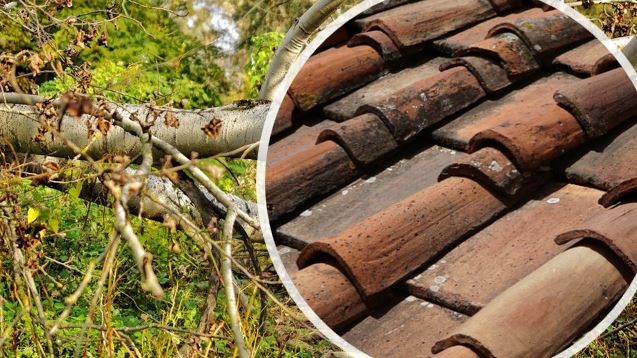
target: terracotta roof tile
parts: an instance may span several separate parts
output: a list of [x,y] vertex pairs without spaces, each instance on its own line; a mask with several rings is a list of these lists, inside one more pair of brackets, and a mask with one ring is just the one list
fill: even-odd
[[486,101],[468,111],[461,116],[433,132],[434,139],[450,146],[464,150],[468,148],[469,140],[482,131],[507,123],[515,117],[520,118],[525,118],[537,112],[538,108],[555,106],[553,95],[556,90],[562,86],[580,81],[575,77],[567,74],[557,73],[548,77],[542,78],[519,90],[510,93],[497,100]]
[[368,165],[397,149],[398,145],[386,125],[374,114],[365,114],[361,115],[324,130],[318,137],[318,142],[322,142],[326,140],[332,140],[340,144],[346,151],[349,155],[350,159],[358,166],[363,168]]
[[577,74],[590,76],[602,73],[619,66],[615,58],[600,41],[594,39],[559,56],[553,62],[554,65],[561,66]]
[[355,21],[357,25],[365,31],[379,29],[389,35],[399,48],[406,48],[418,45],[450,32],[497,15],[492,6],[487,0],[429,0],[409,4],[395,8]]
[[574,45],[593,38],[593,35],[585,28],[579,25],[572,19],[568,16],[556,10],[547,13],[551,16],[524,17],[514,20],[510,20],[497,25],[490,30],[488,36],[492,36],[503,33],[510,32],[514,33],[520,37],[525,43],[535,54],[538,61],[542,62],[549,65],[558,53],[568,49]]
[[[437,355],[442,357],[513,356],[545,356],[554,354],[588,329],[623,291],[632,271],[626,264],[636,258],[629,237],[636,221],[624,213],[637,199],[637,93],[604,49],[575,22],[554,12],[528,8],[533,2],[470,0],[425,0],[409,4],[389,0],[386,5],[395,8],[347,23],[348,46],[333,47],[312,56],[288,93],[294,104],[291,120],[273,140],[267,165],[266,186],[270,216],[277,243],[304,250],[284,252],[285,265],[299,271],[293,275],[313,308],[357,347],[371,354],[428,355],[434,341],[445,337],[437,349],[460,343]],[[609,240],[580,240],[561,247],[552,239],[575,228]],[[550,181],[553,176],[570,182],[562,184]],[[426,299],[403,298],[410,292]],[[599,215],[616,217],[597,222]],[[615,252],[603,245],[611,240]],[[284,109],[281,120],[290,118]]]
[[605,194],[600,198],[599,203],[606,207],[616,204],[625,200],[629,200],[631,196],[637,193],[637,178],[632,178],[621,182],[613,187]]
[[528,189],[529,185],[529,181],[541,181],[538,173],[523,173],[518,170],[513,162],[503,153],[495,148],[486,147],[479,150],[467,157],[464,157],[443,169],[439,177],[440,180],[455,176],[470,178],[486,186],[504,196],[513,196],[517,194],[522,190]]
[[489,31],[495,26],[504,22],[526,17],[538,17],[547,16],[545,12],[538,8],[533,8],[518,13],[514,13],[503,16],[499,16],[480,23],[473,26],[468,29],[444,38],[439,39],[434,41],[436,48],[449,55],[452,55],[461,50],[466,50],[472,45],[485,39]]
[[499,61],[506,70],[509,77],[512,79],[528,76],[537,72],[541,68],[535,59],[532,52],[517,35],[509,33],[501,33],[473,44],[466,49],[458,52],[457,55],[462,56],[470,55],[490,57]]
[[[326,141],[314,146],[307,150],[289,158],[280,165],[274,166],[269,170],[266,176],[266,190],[268,194],[268,208],[270,220],[275,221],[283,215],[295,210],[298,206],[314,197],[331,192],[332,190],[353,180],[357,176],[356,171],[347,154],[339,145],[331,141]],[[313,178],[310,182],[309,178]]]
[[312,242],[336,235],[358,222],[376,213],[437,182],[438,173],[449,164],[465,157],[464,153],[450,150],[437,146],[432,146],[414,155],[400,161],[374,176],[360,179],[317,204],[308,208],[306,215],[299,216],[279,227],[276,231],[277,236],[281,242],[299,249]]
[[401,54],[398,48],[390,38],[382,31],[375,30],[361,33],[354,35],[347,45],[349,46],[364,45],[368,45],[376,49],[377,52],[380,53],[384,60],[388,62],[393,61],[401,57]]
[[408,275],[455,242],[493,220],[508,207],[506,203],[472,180],[461,178],[450,178],[429,187],[354,225],[336,236],[315,242],[304,248],[297,262],[299,267],[306,267],[320,260],[329,258],[338,264],[366,299],[380,293]]
[[377,102],[397,91],[412,84],[420,79],[430,76],[439,72],[439,66],[447,59],[439,58],[433,58],[421,65],[414,67],[404,69],[399,72],[389,74],[324,107],[324,111],[327,117],[334,120],[345,120],[353,117],[358,109],[363,105]]
[[447,70],[454,67],[463,66],[467,68],[476,78],[487,93],[492,94],[497,92],[511,85],[511,81],[508,77],[506,70],[498,65],[493,60],[486,58],[471,56],[465,56],[452,59],[440,65],[440,71]]
[[591,147],[576,161],[571,166],[566,169],[566,175],[569,180],[584,185],[588,185],[607,190],[629,179],[637,178],[637,121],[632,120],[633,124],[614,135],[602,138]]
[[364,347],[365,352],[374,357],[411,357],[416,355],[422,357],[431,356],[431,347],[436,340],[444,336],[465,320],[466,316],[457,313],[434,304],[412,297],[408,297],[377,318],[368,317],[343,335],[344,339],[358,347]]
[[291,275],[292,280],[304,299],[321,318],[327,324],[334,329],[338,329],[346,326],[362,316],[366,313],[367,309],[356,290],[347,277],[334,267],[326,264],[319,263],[298,271]]
[[352,47],[345,46],[328,49],[311,57],[294,80],[288,91],[298,108],[305,111],[336,97],[344,94],[380,76],[384,67],[384,59],[373,47],[364,45]]
[[325,120],[312,125],[303,125],[298,128],[292,133],[286,136],[284,140],[271,144],[268,149],[268,156],[267,161],[268,167],[272,167],[294,155],[307,150],[314,146],[318,137],[323,130],[337,124],[336,122]]
[[561,244],[579,239],[585,239],[598,241],[609,248],[633,271],[633,275],[637,274],[637,203],[629,203],[615,207],[597,215],[581,225],[573,225],[577,228],[559,235],[556,239],[557,244]]
[[470,347],[485,357],[518,357],[522,356],[537,357],[550,356],[573,338],[575,332],[579,332],[584,329],[618,297],[627,285],[627,280],[613,264],[605,252],[584,246],[580,246],[564,251],[499,295],[458,328],[447,338],[437,343],[434,347],[435,353],[458,344]]
[[455,67],[420,80],[396,92],[376,103],[363,105],[358,112],[363,113],[374,113],[384,120],[398,142],[404,142],[409,140],[423,129],[428,127],[474,103],[486,95],[483,89],[475,77],[465,67]]
[[575,115],[589,137],[593,138],[601,136],[607,133],[612,129],[622,123],[637,116],[637,92],[633,84],[623,69],[619,68],[584,80],[579,83],[566,86],[555,93],[555,100]]
[[529,107],[529,112],[523,117],[518,114],[510,113],[510,119],[492,128],[477,133],[469,142],[469,151],[474,151],[485,146],[496,144],[505,148],[515,161],[517,167],[521,170],[538,170],[559,156],[585,143],[586,137],[577,120],[567,111],[555,104],[538,107]]
[[272,135],[276,135],[292,127],[292,113],[294,109],[294,104],[290,96],[286,95],[283,100],[276,117],[273,129],[272,130]]
[[604,208],[595,204],[603,192],[571,184],[553,183],[543,189],[524,205],[520,208],[507,214],[462,243],[431,266],[408,281],[406,285],[411,294],[440,304],[466,314],[473,315],[500,293],[517,282],[565,249],[554,243],[554,238],[565,231],[587,221],[591,216],[603,212]]

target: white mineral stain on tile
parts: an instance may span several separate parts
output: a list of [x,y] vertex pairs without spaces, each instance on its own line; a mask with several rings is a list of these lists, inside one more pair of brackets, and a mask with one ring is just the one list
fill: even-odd
[[445,264],[446,262],[447,261],[443,259],[441,260],[440,261],[441,264]]
[[422,276],[422,274],[420,274],[418,275],[412,279],[416,280],[419,280]]
[[371,177],[366,180],[365,181],[365,182],[370,184],[375,182],[376,181],[376,177]]
[[499,172],[502,171],[502,167],[494,160],[490,163],[489,168],[489,169],[495,172]]
[[434,283],[438,284],[436,285],[442,285],[445,281],[446,283],[447,277],[443,276],[442,276],[436,276],[434,279]]
[[279,250],[279,254],[281,255],[291,252],[291,249],[288,247],[284,247]]
[[560,202],[560,199],[556,197],[551,197],[553,198],[549,198],[546,202],[550,204],[555,204]]
[[427,270],[434,270],[439,266],[436,264],[431,265],[428,269],[427,267]]
[[431,303],[427,302],[421,302],[421,304],[420,305],[425,308],[432,308],[435,306]]
[[436,285],[432,285],[434,286],[430,286],[429,289],[430,291],[435,293],[439,291],[440,287]]
[[343,195],[347,195],[349,192],[349,190],[344,190],[340,193]]
[[306,210],[304,211],[299,215],[303,217],[308,217],[312,215],[312,211],[310,210]]

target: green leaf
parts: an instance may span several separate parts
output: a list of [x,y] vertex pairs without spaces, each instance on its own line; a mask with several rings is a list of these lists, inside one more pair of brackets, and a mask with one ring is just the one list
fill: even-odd
[[69,189],[68,194],[75,198],[79,198],[79,197],[81,193],[83,184],[82,181],[77,181],[77,182],[73,184],[73,186]]

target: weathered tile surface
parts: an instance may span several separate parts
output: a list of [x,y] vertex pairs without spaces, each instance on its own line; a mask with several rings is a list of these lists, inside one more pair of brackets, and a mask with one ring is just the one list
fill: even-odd
[[309,243],[338,234],[345,229],[428,186],[436,183],[438,175],[442,169],[454,161],[465,157],[464,153],[450,150],[437,146],[433,146],[413,156],[401,160],[375,176],[360,179],[317,204],[309,208],[306,213],[279,227],[276,231],[279,240],[293,247],[302,248]]
[[486,357],[549,357],[556,353],[584,330],[617,299],[627,285],[627,280],[602,251],[583,246],[569,249],[558,255],[502,293],[456,329],[450,336],[439,342],[433,347],[436,352],[458,344],[468,346]]
[[586,79],[578,83],[565,86],[559,89],[555,94],[555,100],[561,105],[573,113],[584,129],[587,135],[591,138],[602,136],[617,126],[637,116],[637,91],[626,73],[621,67]]
[[538,8],[534,8],[520,12],[492,18],[453,35],[440,39],[434,41],[435,47],[449,55],[453,55],[459,51],[467,49],[473,44],[484,40],[487,36],[488,32],[495,26],[504,22],[517,19],[524,17],[537,17],[546,16],[547,13]]
[[407,297],[404,301],[400,302],[385,313],[366,318],[352,329],[343,334],[343,338],[366,353],[374,357],[429,357],[433,355],[431,348],[436,341],[444,336],[465,320],[466,316],[457,313],[434,304],[412,297]]
[[620,132],[600,139],[587,149],[582,156],[566,169],[566,175],[569,180],[582,185],[594,186],[601,189],[608,190],[622,182],[629,179],[637,178],[637,121],[633,120],[634,124],[631,126],[623,128]]
[[308,60],[294,80],[288,92],[294,101],[296,106],[302,110],[309,110],[317,105],[344,94],[380,76],[384,67],[384,62],[382,57],[376,50],[369,46],[358,46],[352,47],[343,46],[335,48],[331,48],[313,56]]
[[627,267],[631,269],[633,275],[637,274],[637,203],[627,203],[607,210],[592,217],[585,222],[578,225],[574,225],[573,230],[563,233],[556,238],[556,242],[562,244],[573,240],[582,239],[588,239],[597,241],[611,249],[615,254],[623,260]]
[[270,167],[276,165],[280,162],[296,154],[309,149],[314,146],[321,132],[326,129],[338,123],[328,120],[324,120],[318,123],[310,125],[302,125],[293,132],[280,140],[270,144],[268,148],[268,152],[267,165]]
[[350,227],[338,235],[312,243],[304,248],[298,260],[299,267],[305,267],[318,260],[333,259],[356,286],[364,297],[371,299],[410,274],[454,243],[490,222],[507,209],[507,204],[474,181],[463,178],[450,178],[426,188],[372,216]]
[[340,99],[324,107],[324,112],[328,118],[338,121],[346,120],[354,116],[359,107],[365,104],[369,104],[377,102],[399,90],[410,85],[419,80],[439,72],[439,67],[446,59],[438,57],[432,59],[421,65],[411,68],[407,68],[395,73],[388,74]]
[[577,74],[590,76],[602,73],[619,66],[615,58],[599,40],[593,39],[585,44],[577,47],[557,57],[553,62],[553,65],[562,66]]
[[446,145],[463,150],[467,148],[471,138],[480,132],[497,126],[516,118],[526,118],[537,113],[544,107],[554,105],[553,93],[562,86],[579,81],[576,77],[566,74],[558,73],[538,80],[519,90],[512,92],[497,100],[488,100],[478,105],[442,127],[433,132],[434,139]]
[[565,249],[554,242],[556,236],[576,225],[586,222],[591,216],[603,212],[604,208],[597,204],[601,191],[570,184],[554,183],[547,186],[531,200],[520,208],[505,215],[461,244],[428,268],[406,282],[406,286],[411,294],[424,299],[428,299],[467,314],[473,314],[490,302],[493,298]]
[[357,25],[365,31],[372,29],[379,29],[388,34],[400,48],[404,48],[418,45],[450,32],[497,15],[489,1],[483,0],[428,0],[405,5],[355,21]]

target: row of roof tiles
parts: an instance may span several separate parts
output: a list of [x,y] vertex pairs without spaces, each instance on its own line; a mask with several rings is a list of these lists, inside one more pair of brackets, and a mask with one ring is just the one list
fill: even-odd
[[[351,25],[359,31],[343,46],[326,49],[310,59],[290,88],[276,126],[280,138],[269,151],[266,191],[271,221],[275,221],[278,240],[303,251],[285,250],[298,289],[320,317],[366,351],[377,355],[432,351],[442,356],[544,356],[565,347],[623,292],[634,270],[637,212],[630,202],[637,185],[636,134],[637,98],[633,85],[603,46],[572,20],[554,11],[525,8],[521,2],[445,1],[427,0],[390,9],[355,21]],[[330,118],[301,124],[297,120],[313,115]],[[418,143],[428,137],[449,148]],[[552,179],[556,173],[579,185]],[[571,73],[544,74],[561,68]]]

